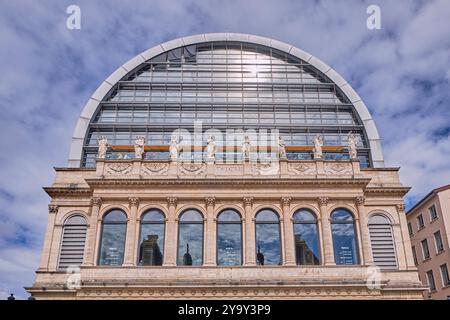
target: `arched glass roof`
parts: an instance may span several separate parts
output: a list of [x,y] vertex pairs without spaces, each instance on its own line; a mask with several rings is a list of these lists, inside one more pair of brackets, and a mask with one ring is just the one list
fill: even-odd
[[[230,34],[209,34],[178,39],[161,45],[141,54],[120,68],[103,83],[86,105],[75,131],[69,163],[70,166],[94,166],[97,150],[97,137],[106,136],[109,144],[119,146],[132,145],[137,136],[146,136],[146,145],[167,146],[174,129],[194,130],[194,121],[202,121],[202,131],[217,129],[224,133],[228,129],[258,130],[265,129],[277,129],[288,146],[312,146],[314,137],[320,133],[324,138],[324,145],[331,147],[325,154],[325,159],[341,159],[349,156],[340,146],[346,146],[347,133],[352,132],[359,136],[358,155],[363,166],[383,166],[383,160],[377,131],[368,111],[362,101],[346,82],[333,70],[315,58],[294,47],[270,39],[248,35]],[[310,152],[288,152],[288,159],[310,159]],[[164,152],[147,152],[147,159],[165,158],[169,155]],[[124,156],[123,152],[115,153],[113,149],[108,156],[112,158]]]

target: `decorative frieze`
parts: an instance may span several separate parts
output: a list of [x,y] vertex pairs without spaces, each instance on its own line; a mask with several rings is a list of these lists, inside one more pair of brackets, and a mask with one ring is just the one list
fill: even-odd
[[131,173],[133,168],[132,163],[128,162],[114,162],[112,163],[105,163],[105,174],[108,175],[126,175]]
[[169,168],[169,164],[165,162],[152,162],[148,163],[143,163],[141,167],[141,174],[144,175],[162,175],[167,174]]
[[330,174],[352,174],[353,170],[350,162],[324,162],[324,172]]
[[317,171],[315,163],[311,162],[296,162],[292,163],[288,163],[288,171],[295,174],[312,175],[313,175],[317,173]]
[[195,175],[204,174],[205,172],[206,164],[204,163],[188,163],[182,162],[184,163],[179,163],[179,174],[184,175]]

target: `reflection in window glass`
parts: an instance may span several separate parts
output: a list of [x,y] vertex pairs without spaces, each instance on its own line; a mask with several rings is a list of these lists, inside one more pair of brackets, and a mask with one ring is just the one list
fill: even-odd
[[158,209],[152,209],[145,213],[141,221],[141,226],[139,252],[139,265],[163,265],[164,236],[164,232],[165,228],[163,215]]
[[301,209],[294,214],[294,235],[296,258],[297,265],[320,265],[320,257],[318,236],[316,218],[312,213],[305,209]]
[[331,228],[332,232],[335,263],[339,265],[350,265],[359,263],[358,250],[356,242],[355,230],[353,217],[350,212],[344,209],[336,209],[331,216]]
[[282,265],[280,229],[278,215],[274,212],[272,210],[264,209],[257,214],[256,219],[256,251],[257,249],[256,261],[258,265]]
[[120,210],[115,209],[106,214],[103,220],[99,260],[99,265],[116,266],[121,266],[123,262],[125,245],[126,225],[126,215]]
[[191,209],[183,213],[180,218],[179,223],[178,248],[178,254],[177,265],[203,265],[203,217],[200,212]]
[[218,215],[217,236],[217,261],[218,265],[242,265],[242,239],[241,220],[239,214],[233,210],[226,210]]

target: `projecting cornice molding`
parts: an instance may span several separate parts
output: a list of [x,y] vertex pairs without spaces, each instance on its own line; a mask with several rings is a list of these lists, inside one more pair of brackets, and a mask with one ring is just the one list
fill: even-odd
[[394,196],[403,197],[408,193],[411,188],[409,187],[367,187],[365,190],[365,194],[368,196],[372,197],[381,196]]
[[92,195],[92,189],[88,188],[60,187],[43,187],[44,191],[51,197],[66,196],[77,196],[81,197],[90,196]]

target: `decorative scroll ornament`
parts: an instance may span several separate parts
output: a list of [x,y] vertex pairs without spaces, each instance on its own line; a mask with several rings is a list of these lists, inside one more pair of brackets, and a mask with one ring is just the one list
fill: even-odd
[[182,163],[179,168],[180,168],[180,173],[183,174],[188,175],[197,174],[201,174],[205,172],[205,164],[203,163]]
[[174,208],[177,204],[178,199],[175,197],[169,197],[168,196],[167,201],[168,206],[174,206]]
[[168,163],[160,162],[153,162],[149,163],[144,163],[141,168],[142,173],[145,174],[149,175],[160,174],[164,174],[168,171],[169,165]]
[[322,159],[323,155],[322,149],[323,143],[323,138],[321,135],[317,135],[314,139],[314,150],[313,148],[314,154],[314,159]]
[[49,204],[48,207],[49,213],[52,214],[56,214],[58,212],[59,206],[53,204]]
[[318,200],[319,205],[322,206],[327,206],[329,202],[329,198],[327,197],[319,197]]
[[288,171],[301,174],[316,174],[316,167],[314,163],[305,163],[301,162],[299,163],[289,163],[288,166]]
[[247,205],[252,206],[254,198],[252,197],[243,197],[243,201],[244,205]]
[[205,200],[205,205],[208,206],[213,206],[215,205],[215,201],[216,201],[215,197],[206,197]]
[[355,201],[356,205],[360,206],[363,205],[364,205],[365,201],[365,197],[363,196],[359,196],[355,198]]
[[106,166],[106,174],[114,175],[115,174],[127,174],[131,172],[132,170],[132,164],[130,163],[108,163]]
[[345,174],[352,173],[352,168],[350,164],[351,163],[342,163],[337,162],[333,163],[325,163],[324,166],[324,171],[325,173],[338,174]]
[[281,204],[285,206],[289,206],[291,202],[292,198],[288,196],[284,196],[279,200],[281,200]]
[[107,140],[107,138],[103,136],[99,136],[97,140],[98,146],[98,151],[97,158],[100,159],[105,159],[108,147],[109,147]]
[[130,199],[129,197],[129,205],[130,207],[135,206],[137,207],[139,204],[139,198],[135,197],[131,197]]

